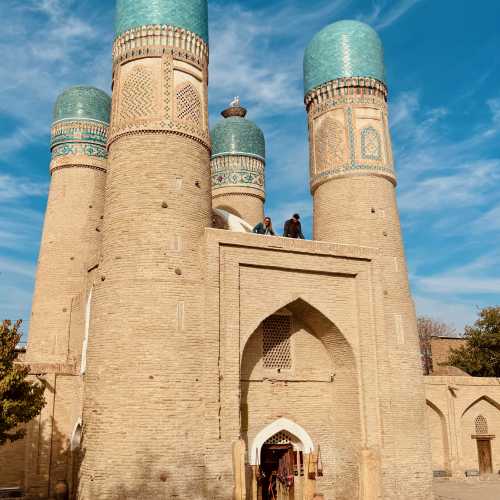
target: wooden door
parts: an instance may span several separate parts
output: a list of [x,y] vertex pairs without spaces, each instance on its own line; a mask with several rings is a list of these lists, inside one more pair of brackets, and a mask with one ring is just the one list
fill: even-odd
[[493,472],[492,467],[492,462],[491,441],[488,439],[478,439],[477,441],[479,462],[479,466],[480,474],[490,474]]

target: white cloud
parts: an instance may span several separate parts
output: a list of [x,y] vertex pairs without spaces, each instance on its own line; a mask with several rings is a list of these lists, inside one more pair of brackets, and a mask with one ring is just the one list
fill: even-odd
[[500,160],[487,160],[452,166],[456,171],[444,176],[437,175],[417,181],[413,188],[403,191],[398,199],[401,210],[409,212],[421,212],[438,211],[457,208],[462,209],[472,206],[483,205],[492,196],[496,196],[495,183],[500,180]]
[[360,16],[360,19],[373,26],[376,30],[381,30],[394,24],[421,0],[377,0],[373,2],[373,8],[371,14]]
[[26,196],[35,197],[41,197],[46,196],[48,189],[48,184],[44,182],[35,182],[28,178],[16,177],[4,174],[0,174],[0,203],[26,197]]
[[444,299],[438,300],[417,294],[414,298],[417,311],[420,316],[427,316],[446,323],[456,329],[458,333],[462,333],[465,325],[472,325],[477,317],[477,308],[476,304],[468,302],[454,301]]
[[0,92],[0,113],[14,122],[13,132],[0,138],[0,155],[4,158],[34,142],[46,139],[50,130],[52,107],[58,94],[66,87],[77,84],[88,84],[109,88],[110,63],[109,52],[112,34],[111,27],[98,22],[99,17],[91,15],[80,16],[78,8],[89,7],[72,0],[31,0],[24,2],[13,0],[3,0],[1,15],[3,25],[8,27],[11,36],[2,36],[0,43],[2,62],[0,66],[0,78],[2,85]]

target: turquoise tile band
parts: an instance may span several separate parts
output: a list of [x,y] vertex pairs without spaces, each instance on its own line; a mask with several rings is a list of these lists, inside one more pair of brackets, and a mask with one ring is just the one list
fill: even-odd
[[370,77],[385,83],[386,79],[382,43],[376,31],[366,24],[358,21],[339,21],[326,27],[315,36],[306,49],[304,59],[304,89],[306,95],[312,90],[330,81],[341,78],[356,77]]
[[130,29],[148,25],[170,25],[190,31],[201,37],[204,41],[208,43],[208,4],[207,0],[117,0],[116,9],[116,36],[118,37]]

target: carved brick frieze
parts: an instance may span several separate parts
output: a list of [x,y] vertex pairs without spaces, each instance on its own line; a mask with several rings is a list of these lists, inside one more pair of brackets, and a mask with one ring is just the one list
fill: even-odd
[[264,175],[265,166],[263,161],[253,157],[240,155],[230,156],[221,156],[212,159],[211,164],[212,189],[215,190],[223,188],[251,188],[256,189],[262,192],[262,198],[265,194],[265,173]]

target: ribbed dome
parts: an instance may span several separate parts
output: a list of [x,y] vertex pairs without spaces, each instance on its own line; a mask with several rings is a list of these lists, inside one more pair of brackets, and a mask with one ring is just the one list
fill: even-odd
[[131,29],[148,25],[169,25],[188,30],[197,34],[208,43],[208,5],[207,0],[117,0],[116,5],[116,37]]
[[265,161],[265,140],[264,135],[261,129],[251,121],[241,116],[231,116],[222,120],[214,126],[211,132],[212,148],[212,157],[221,155],[242,154],[257,157]]
[[385,83],[385,70],[382,43],[376,31],[366,24],[356,21],[347,20],[334,23],[326,27],[315,36],[306,49],[304,59],[304,80],[305,94],[317,87],[332,80],[347,77],[370,77]]
[[84,86],[75,86],[64,91],[57,99],[54,109],[54,122],[65,119],[96,120],[107,123],[110,123],[111,101],[110,96],[97,88]]

